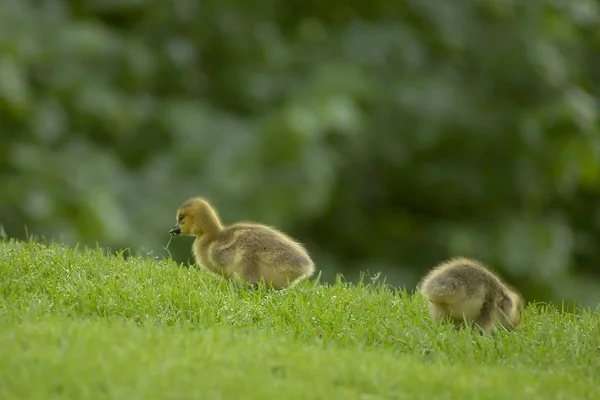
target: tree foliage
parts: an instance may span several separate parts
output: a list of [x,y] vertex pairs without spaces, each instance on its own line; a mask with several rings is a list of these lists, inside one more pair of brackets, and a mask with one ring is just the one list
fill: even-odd
[[[600,7],[595,0],[485,1],[338,1],[211,0],[52,2],[7,0],[0,3],[0,219],[9,235],[22,237],[24,224],[33,234],[161,253],[178,203],[199,193],[215,202],[225,222],[253,218],[285,229],[307,244],[327,278],[335,272],[382,271],[392,284],[412,286],[427,267],[457,253],[480,258],[502,272],[531,299],[573,298],[596,305],[599,300],[600,226],[600,137],[598,115],[600,72]],[[189,241],[181,240],[172,247],[175,257],[183,261],[189,256]]]

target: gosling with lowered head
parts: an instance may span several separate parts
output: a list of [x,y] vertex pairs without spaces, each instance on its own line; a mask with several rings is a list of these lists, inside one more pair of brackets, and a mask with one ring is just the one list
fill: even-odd
[[434,323],[448,318],[456,327],[464,326],[465,323],[478,327],[482,332],[489,332],[498,324],[509,330],[515,329],[521,323],[521,315],[524,309],[524,301],[520,294],[503,282],[498,276],[477,260],[463,257],[457,257],[445,261],[430,270],[418,285],[418,290],[427,300],[429,312]]

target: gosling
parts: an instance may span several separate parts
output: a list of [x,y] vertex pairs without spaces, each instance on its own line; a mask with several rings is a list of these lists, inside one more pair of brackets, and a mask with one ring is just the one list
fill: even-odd
[[521,315],[524,309],[524,301],[520,294],[503,282],[500,278],[481,263],[473,259],[460,257],[447,260],[433,268],[421,281],[418,285],[418,291],[427,299],[429,312],[433,321],[437,323],[445,319],[450,319],[456,328],[467,325],[479,328],[482,333],[490,332],[499,324],[507,330],[514,330],[521,323]]
[[305,248],[299,243],[285,234],[273,228],[261,224],[249,222],[240,222],[224,226],[215,210],[207,200],[199,197],[188,199],[179,207],[176,214],[177,223],[168,233],[173,236],[180,235],[195,236],[192,249],[197,264],[206,271],[232,281],[240,285],[256,286],[262,278],[267,287],[279,290],[291,287],[300,281],[308,278],[315,272],[315,265]]

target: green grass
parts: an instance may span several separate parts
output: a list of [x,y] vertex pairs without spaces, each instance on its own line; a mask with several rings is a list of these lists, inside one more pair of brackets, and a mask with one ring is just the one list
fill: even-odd
[[583,310],[576,314],[563,313],[550,306],[528,304],[520,330],[483,336],[468,330],[454,331],[449,327],[432,325],[420,297],[379,284],[350,284],[321,285],[314,281],[305,282],[286,292],[240,289],[195,268],[183,268],[172,262],[143,258],[108,257],[99,251],[77,250],[32,242],[0,242],[0,399],[54,398],[93,399],[384,399],[600,399],[600,314]]

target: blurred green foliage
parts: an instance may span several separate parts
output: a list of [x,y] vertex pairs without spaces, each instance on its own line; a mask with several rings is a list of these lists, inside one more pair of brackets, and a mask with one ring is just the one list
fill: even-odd
[[[600,302],[600,137],[598,115],[600,84],[600,4],[594,0],[500,0],[449,2],[441,0],[308,1],[238,0],[37,1],[7,0],[0,2],[0,221],[9,236],[23,237],[26,232],[74,242],[93,243],[163,255],[177,205],[191,195],[203,194],[215,203],[225,222],[249,218],[283,228],[307,245],[327,280],[339,271],[353,280],[359,271],[382,272],[389,283],[412,287],[425,269],[447,257],[458,254],[478,257],[496,268],[531,300],[577,299],[589,305]],[[188,260],[190,241],[179,237],[170,243],[170,251],[179,262]]]

